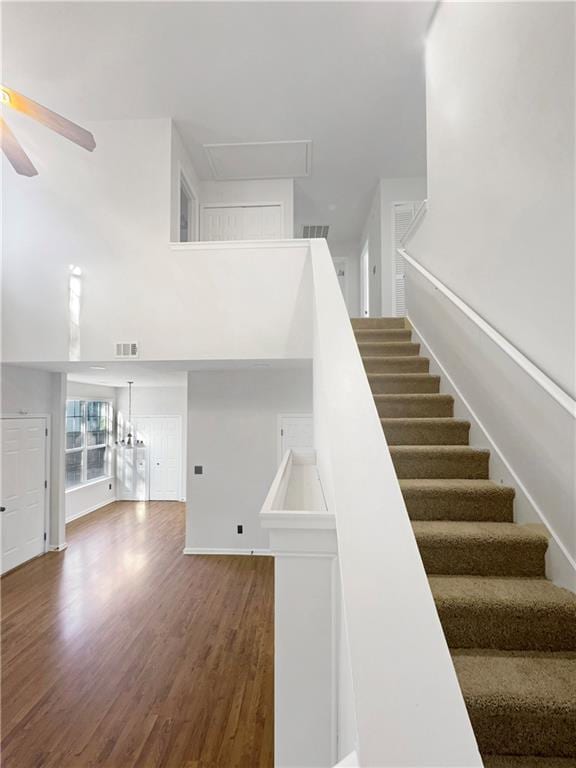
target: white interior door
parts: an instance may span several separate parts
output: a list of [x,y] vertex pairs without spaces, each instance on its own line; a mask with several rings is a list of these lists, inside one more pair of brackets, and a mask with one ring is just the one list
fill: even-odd
[[314,448],[313,429],[313,419],[312,414],[284,414],[279,416],[279,463],[288,449]]
[[206,241],[279,239],[283,237],[283,224],[282,207],[278,205],[256,205],[254,206],[239,206],[205,207],[202,212],[202,239]]
[[1,531],[2,573],[10,570],[45,551],[46,505],[46,423],[44,419],[34,419],[2,419],[2,518]]
[[149,490],[148,499],[153,500],[181,500],[182,436],[182,425],[180,416],[163,416],[161,417],[137,417],[136,422],[136,432],[139,439],[143,439],[147,447],[149,460]]

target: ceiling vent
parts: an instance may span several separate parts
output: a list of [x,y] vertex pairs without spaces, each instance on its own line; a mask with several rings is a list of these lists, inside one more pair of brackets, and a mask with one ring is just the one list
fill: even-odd
[[135,359],[139,357],[139,347],[138,342],[117,342],[115,345],[115,357],[125,359]]
[[327,225],[304,225],[303,230],[303,239],[322,238],[327,238],[328,234],[329,226]]

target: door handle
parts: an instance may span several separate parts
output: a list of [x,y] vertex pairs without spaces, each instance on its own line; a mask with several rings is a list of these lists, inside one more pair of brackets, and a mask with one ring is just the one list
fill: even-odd
[[2,512],[6,511],[6,507],[2,506],[0,506],[0,512]]

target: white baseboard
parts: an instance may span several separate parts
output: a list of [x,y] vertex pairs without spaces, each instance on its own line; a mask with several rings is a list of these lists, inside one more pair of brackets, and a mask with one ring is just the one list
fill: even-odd
[[477,431],[477,437],[474,441],[476,445],[490,449],[491,455],[490,477],[495,481],[512,487],[516,490],[515,505],[515,519],[522,524],[531,522],[543,524],[550,534],[549,546],[546,558],[547,571],[550,578],[559,585],[573,590],[576,589],[576,564],[558,537],[543,511],[538,505],[470,405],[465,397],[412,320],[408,317],[414,333],[415,339],[421,346],[421,353],[430,359],[430,372],[442,375],[443,391],[453,396],[455,401],[455,416],[467,418]]
[[236,555],[259,556],[272,556],[270,549],[246,549],[224,548],[185,547],[182,554],[189,555]]
[[55,552],[59,552],[63,551],[67,549],[68,545],[67,543],[63,543],[65,544],[57,545],[49,545],[47,551]]
[[103,507],[116,502],[119,500],[115,497],[99,503],[91,507],[81,511],[71,516],[66,518],[65,522],[67,524],[73,521],[100,509]]

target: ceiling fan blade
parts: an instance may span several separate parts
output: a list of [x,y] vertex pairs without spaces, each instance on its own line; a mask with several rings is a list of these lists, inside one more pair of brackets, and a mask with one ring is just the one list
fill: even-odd
[[54,131],[87,150],[92,151],[96,145],[94,136],[87,130],[36,102],[9,88],[1,86],[3,102],[18,111],[29,116]]
[[0,116],[0,138],[2,150],[13,167],[18,174],[30,177],[38,174],[37,170],[27,155],[9,127],[4,120]]

